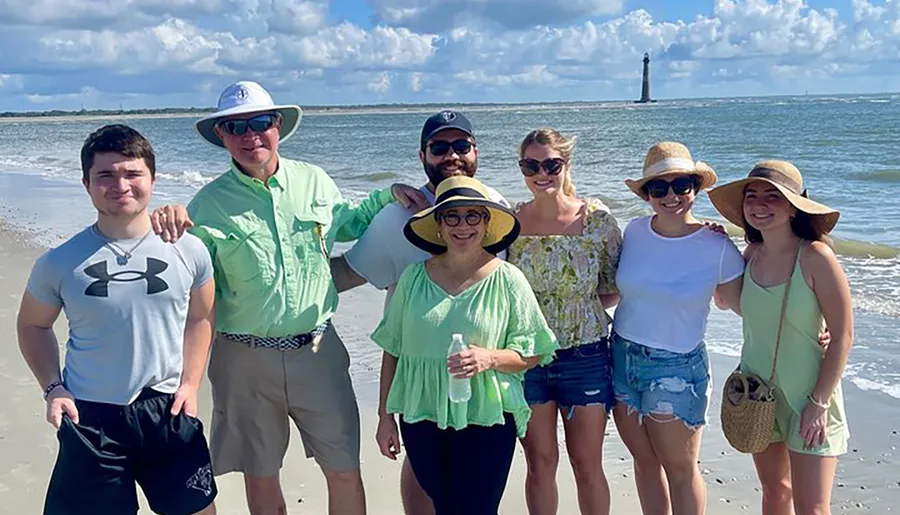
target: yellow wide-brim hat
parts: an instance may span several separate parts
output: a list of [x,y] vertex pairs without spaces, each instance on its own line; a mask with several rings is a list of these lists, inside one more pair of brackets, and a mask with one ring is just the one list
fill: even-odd
[[681,143],[664,141],[657,143],[650,147],[644,161],[642,177],[638,179],[629,179],[625,180],[626,185],[636,194],[647,201],[649,196],[643,191],[643,186],[648,182],[661,176],[682,175],[697,175],[701,178],[700,190],[706,190],[712,187],[717,181],[717,176],[714,170],[708,165],[700,161],[694,161],[689,149]]
[[404,235],[415,246],[432,254],[441,254],[447,251],[446,242],[438,236],[440,226],[434,214],[446,209],[462,207],[479,206],[487,209],[490,215],[482,245],[488,253],[497,254],[510,246],[518,236],[520,231],[520,224],[510,209],[492,200],[486,187],[479,180],[466,176],[454,176],[441,181],[437,187],[435,205],[419,212],[411,217],[404,228]]
[[792,163],[781,160],[767,160],[758,163],[752,168],[747,178],[728,183],[715,188],[709,192],[710,199],[717,210],[730,222],[740,227],[744,227],[743,201],[745,188],[749,183],[764,182],[774,186],[796,209],[809,215],[824,234],[831,232],[839,220],[841,212],[808,198],[808,192],[804,189],[802,176],[798,168]]

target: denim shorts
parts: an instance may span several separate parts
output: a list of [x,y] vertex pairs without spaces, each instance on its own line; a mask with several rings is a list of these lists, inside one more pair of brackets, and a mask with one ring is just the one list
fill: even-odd
[[532,368],[525,375],[524,388],[525,398],[530,405],[547,403],[553,401],[563,408],[571,408],[578,406],[603,405],[608,413],[615,403],[610,364],[608,340],[604,338],[597,342],[556,351],[554,360],[549,365]]
[[693,350],[684,354],[648,347],[625,339],[614,332],[611,345],[613,380],[616,401],[626,404],[629,413],[636,411],[640,413],[640,417],[648,416],[656,421],[655,416],[674,416],[690,428],[698,428],[706,424],[711,384],[710,366],[705,344],[701,343]]

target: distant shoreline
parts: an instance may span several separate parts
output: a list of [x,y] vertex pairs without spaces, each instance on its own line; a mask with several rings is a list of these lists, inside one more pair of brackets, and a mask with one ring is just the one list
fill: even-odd
[[[874,97],[899,94],[895,92],[882,92],[861,94],[849,93],[805,95],[801,94],[723,97],[702,97],[657,99],[654,104],[637,102],[633,99],[582,101],[557,101],[518,103],[439,102],[408,104],[401,103],[381,104],[333,105],[301,106],[305,115],[350,115],[428,113],[447,108],[464,110],[468,112],[501,111],[543,111],[622,107],[641,108],[650,108],[654,105],[688,101],[715,101],[749,99],[804,99],[800,102],[815,98]],[[54,110],[44,111],[12,111],[0,112],[0,122],[62,121],[111,119],[184,118],[201,117],[216,110],[211,107],[169,107],[165,108],[129,109]]]
[[[302,107],[304,115],[393,114],[432,112],[439,109],[449,108],[464,109],[469,112],[505,110],[503,111],[529,111],[579,109],[620,106],[639,106],[628,99],[611,101],[510,104],[498,103],[397,104],[346,106],[318,106]],[[60,110],[37,112],[0,112],[0,122],[61,121],[110,119],[184,118],[200,117],[215,112],[213,108],[165,108],[161,109],[64,111]]]

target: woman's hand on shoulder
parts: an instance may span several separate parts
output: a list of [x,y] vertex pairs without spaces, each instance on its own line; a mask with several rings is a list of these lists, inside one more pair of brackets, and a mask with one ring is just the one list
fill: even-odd
[[727,231],[724,225],[717,222],[707,220],[703,222],[704,226],[708,229],[713,232],[727,237],[728,235]]

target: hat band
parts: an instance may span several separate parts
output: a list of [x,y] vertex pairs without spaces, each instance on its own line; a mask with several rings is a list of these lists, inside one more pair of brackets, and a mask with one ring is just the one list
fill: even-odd
[[696,168],[694,160],[683,158],[666,158],[653,164],[644,170],[644,175],[657,175],[664,171],[672,169],[694,170]]
[[484,194],[476,189],[464,187],[459,187],[457,188],[451,188],[444,192],[436,198],[435,204],[438,204],[449,198],[460,196],[481,199],[485,199]]
[[801,190],[801,185],[783,172],[779,170],[768,168],[755,168],[749,173],[749,177],[761,178],[766,179],[783,186],[787,188],[796,194],[800,194]]

